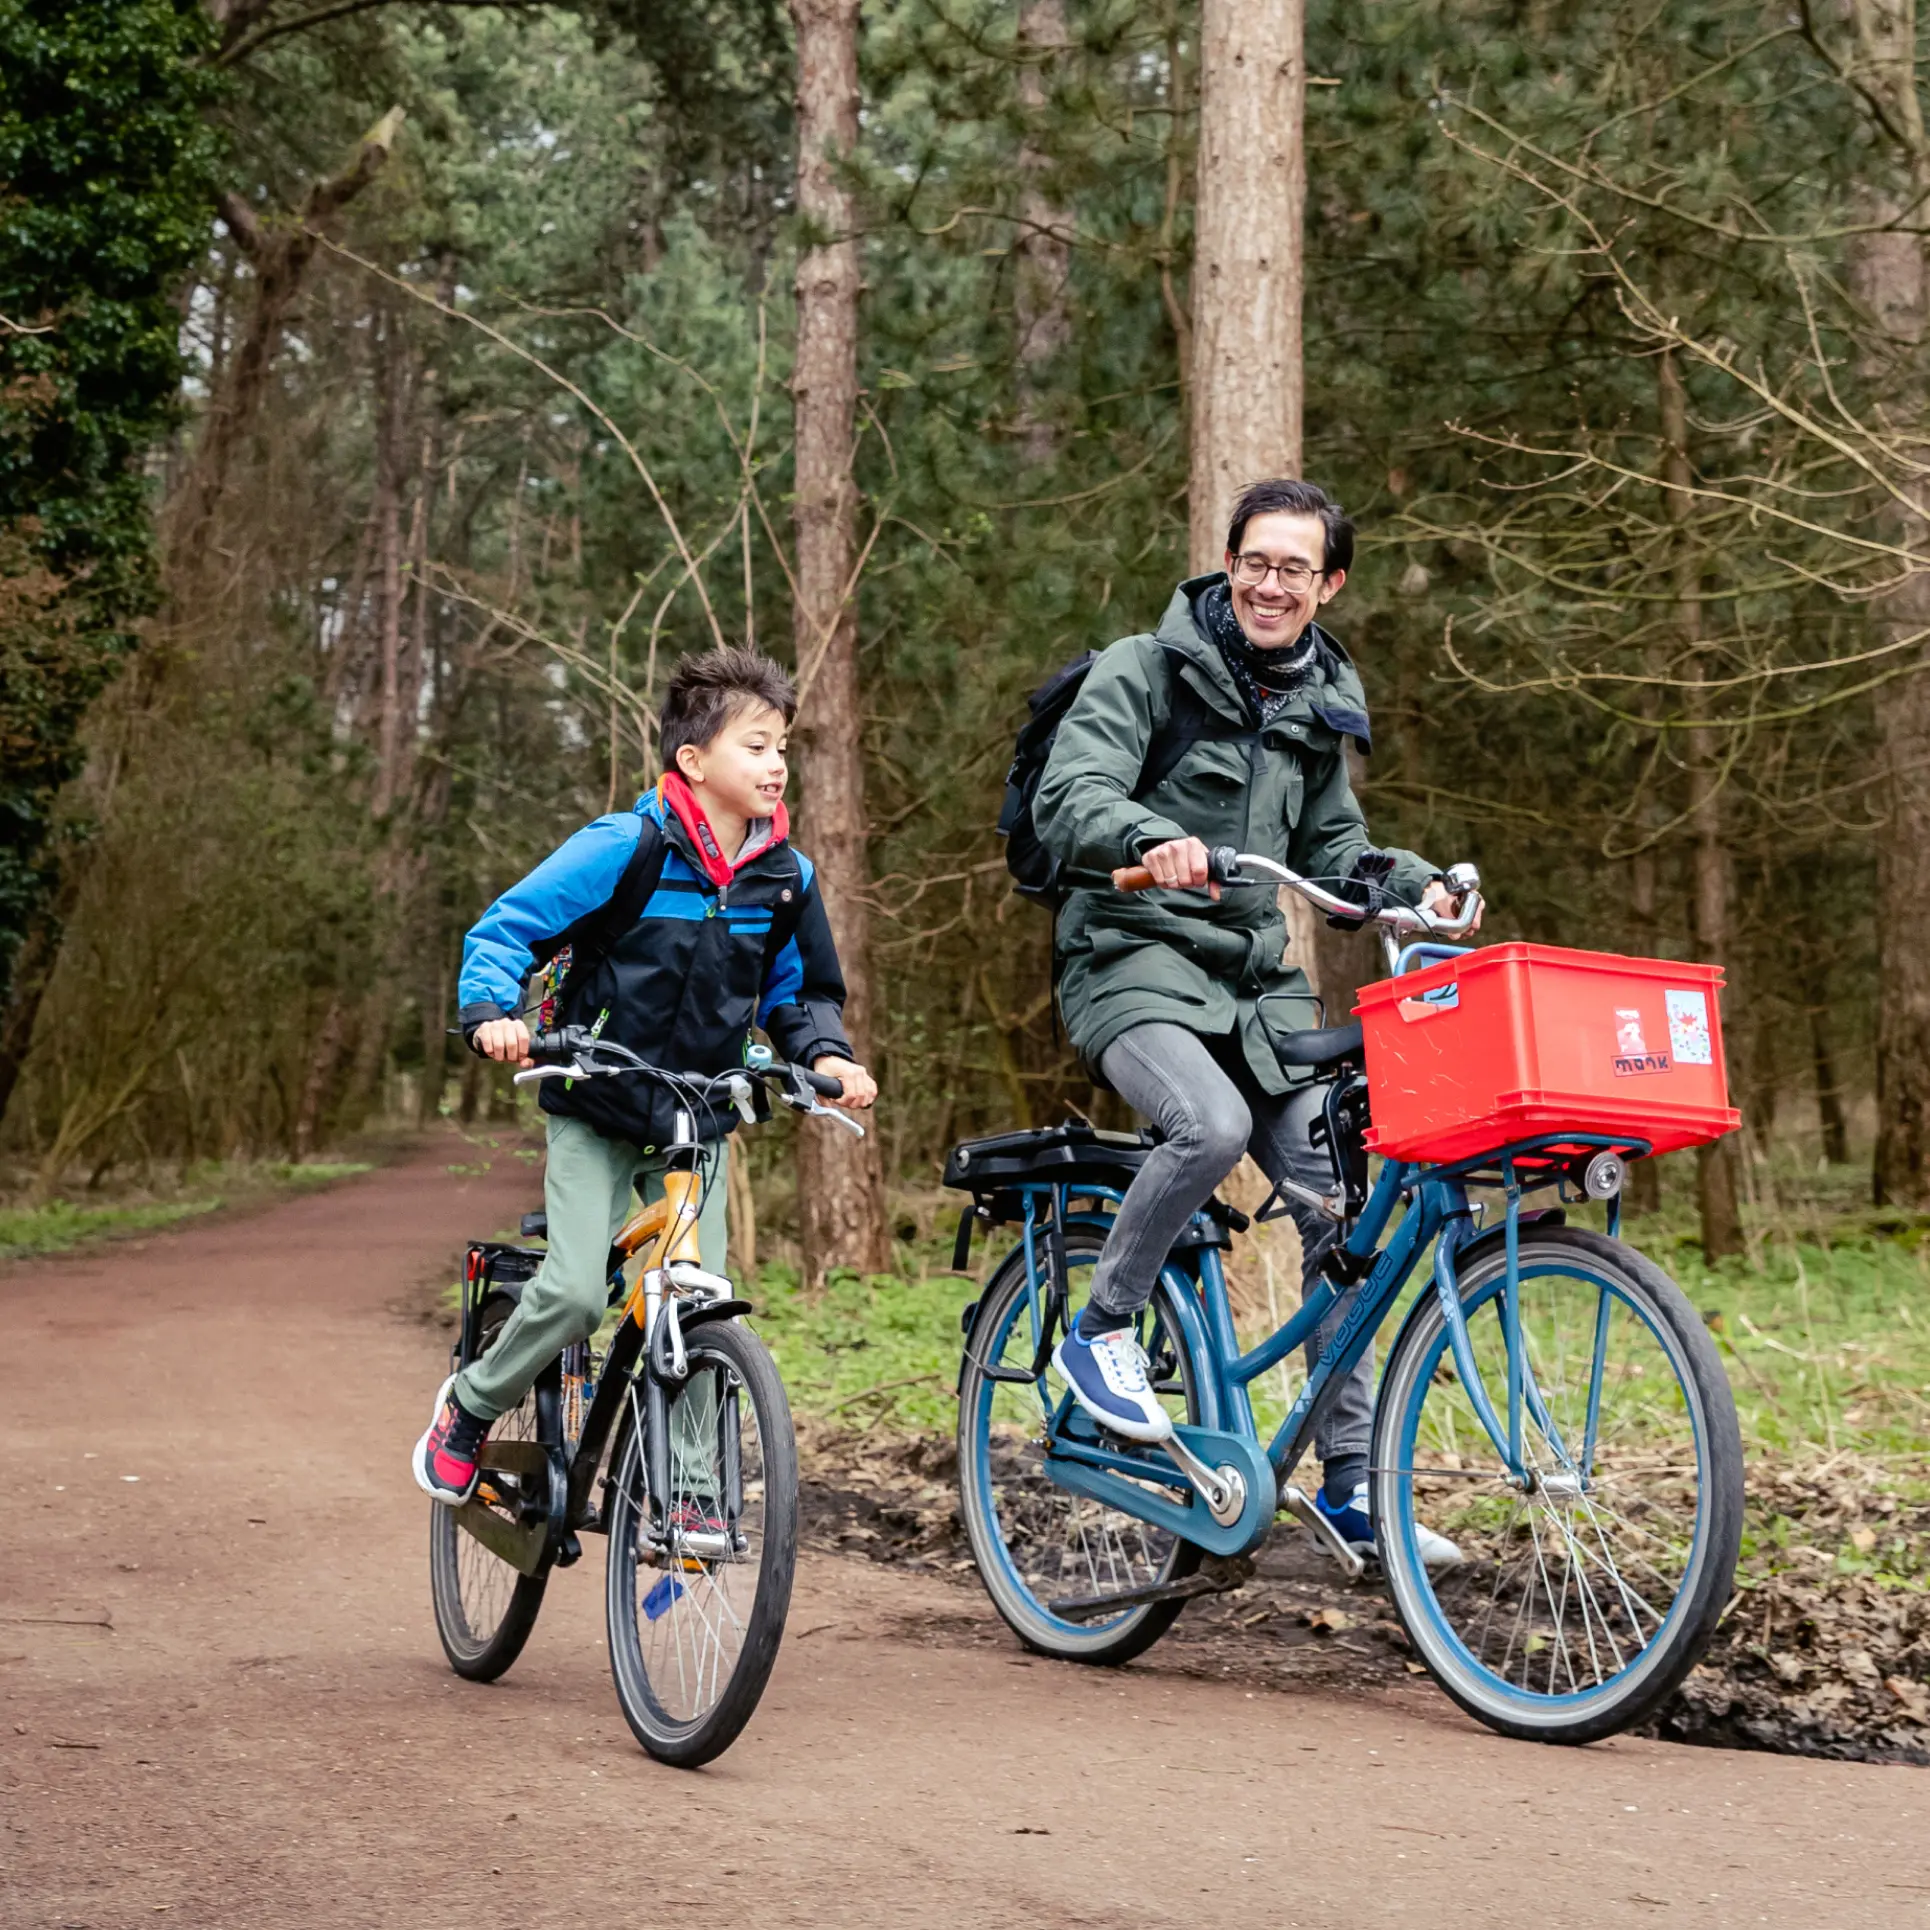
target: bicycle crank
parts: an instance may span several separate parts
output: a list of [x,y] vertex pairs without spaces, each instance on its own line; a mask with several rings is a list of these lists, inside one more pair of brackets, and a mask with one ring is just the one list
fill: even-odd
[[1218,1524],[1229,1527],[1238,1522],[1245,1509],[1247,1492],[1245,1482],[1238,1469],[1227,1462],[1213,1468],[1194,1453],[1175,1433],[1159,1444],[1185,1475]]

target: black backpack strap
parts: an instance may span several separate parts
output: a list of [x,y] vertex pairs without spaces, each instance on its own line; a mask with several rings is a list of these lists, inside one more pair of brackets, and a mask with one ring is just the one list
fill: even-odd
[[661,880],[669,845],[664,829],[644,813],[637,845],[606,904],[584,920],[581,935],[573,940],[572,976],[594,970],[642,915]]
[[795,882],[786,895],[782,892],[773,907],[772,925],[766,944],[764,975],[766,982],[785,945],[795,936],[801,918],[806,890],[802,865],[794,851],[791,855],[796,866]]
[[608,900],[555,935],[531,943],[532,965],[524,975],[525,998],[530,977],[566,946],[571,950],[570,970],[562,994],[565,1004],[588,983],[592,974],[641,915],[660,882],[669,846],[661,826],[643,813],[638,841]]

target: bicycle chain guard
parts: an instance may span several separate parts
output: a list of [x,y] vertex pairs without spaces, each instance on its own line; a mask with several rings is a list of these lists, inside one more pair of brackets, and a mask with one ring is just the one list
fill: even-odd
[[1264,1540],[1277,1510],[1278,1475],[1259,1443],[1242,1435],[1188,1426],[1174,1429],[1183,1446],[1209,1468],[1230,1468],[1244,1486],[1244,1504],[1237,1519],[1222,1525],[1189,1487],[1183,1500],[1165,1484],[1178,1476],[1178,1468],[1155,1447],[1139,1454],[1102,1436],[1096,1426],[1076,1409],[1054,1428],[1044,1465],[1055,1485],[1160,1527],[1221,1557],[1248,1554]]

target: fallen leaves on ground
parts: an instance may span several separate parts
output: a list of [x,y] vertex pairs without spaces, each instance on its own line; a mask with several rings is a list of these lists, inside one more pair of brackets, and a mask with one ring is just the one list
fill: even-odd
[[[1896,1481],[1883,1465],[1841,1453],[1808,1467],[1751,1464],[1746,1553],[1733,1599],[1704,1657],[1649,1730],[1667,1739],[1837,1758],[1930,1764],[1930,1493]],[[1343,1693],[1384,1693],[1421,1671],[1375,1572],[1351,1588],[1285,1517],[1262,1551],[1256,1576],[1236,1594],[1196,1600],[1139,1667]],[[859,1432],[799,1418],[806,1542],[821,1549],[951,1577],[983,1603],[960,1520],[954,1443],[945,1435]],[[1003,1629],[986,1605],[984,1612],[920,1621],[926,1640],[1002,1641]]]

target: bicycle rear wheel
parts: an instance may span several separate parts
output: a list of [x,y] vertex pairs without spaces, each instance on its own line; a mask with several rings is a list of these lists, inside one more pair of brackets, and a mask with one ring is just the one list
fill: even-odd
[[[981,1579],[1000,1614],[1028,1648],[1055,1658],[1114,1665],[1137,1657],[1171,1627],[1185,1605],[1179,1599],[1140,1604],[1085,1620],[1058,1613],[1053,1604],[1170,1583],[1197,1572],[1203,1553],[1195,1544],[1056,1485],[1045,1468],[1044,1432],[1066,1389],[1059,1372],[1049,1365],[1042,1382],[996,1380],[986,1367],[1029,1371],[1036,1350],[1022,1246],[996,1269],[982,1296],[962,1378],[958,1436],[962,1518]],[[1141,1329],[1165,1403],[1177,1421],[1198,1421],[1192,1363],[1174,1337],[1181,1331],[1165,1313],[1167,1289],[1161,1282]],[[1104,1238],[1097,1229],[1074,1227],[1066,1235],[1071,1318],[1082,1304]]]
[[[546,1588],[547,1575],[525,1576],[462,1528],[455,1509],[432,1502],[430,1559],[433,1605],[438,1632],[452,1669],[469,1680],[488,1681],[501,1677],[519,1656],[534,1626]],[[495,1420],[488,1433],[492,1441],[538,1441],[542,1433],[539,1403],[555,1398],[533,1388],[518,1406]],[[525,1504],[508,1480],[493,1484],[487,1470],[478,1485],[477,1500],[509,1522],[519,1522]],[[516,1304],[509,1294],[496,1294],[481,1309],[482,1352],[493,1344]]]
[[[1422,1295],[1391,1352],[1376,1415],[1372,1482],[1378,1547],[1396,1605],[1418,1655],[1461,1708],[1508,1736],[1571,1744],[1596,1740],[1646,1720],[1681,1681],[1711,1636],[1732,1586],[1744,1511],[1742,1450],[1732,1396],[1704,1324],[1673,1281],[1626,1245],[1581,1229],[1526,1227],[1520,1238],[1520,1328],[1529,1370],[1521,1430],[1530,1489],[1512,1483],[1457,1374],[1438,1296]],[[1494,1241],[1461,1270],[1462,1301],[1480,1377],[1506,1426],[1505,1251]],[[1422,1516],[1462,1546],[1462,1566],[1430,1574],[1421,1561],[1414,1524]]]
[[612,1669],[620,1705],[637,1739],[651,1756],[676,1766],[699,1767],[727,1749],[749,1721],[770,1675],[788,1611],[796,1556],[798,1476],[792,1421],[781,1380],[762,1342],[740,1325],[719,1320],[698,1327],[687,1336],[688,1378],[669,1394],[668,1495],[653,1499],[646,1473],[651,1456],[642,1376],[630,1389],[631,1417],[612,1481],[606,1608]]

